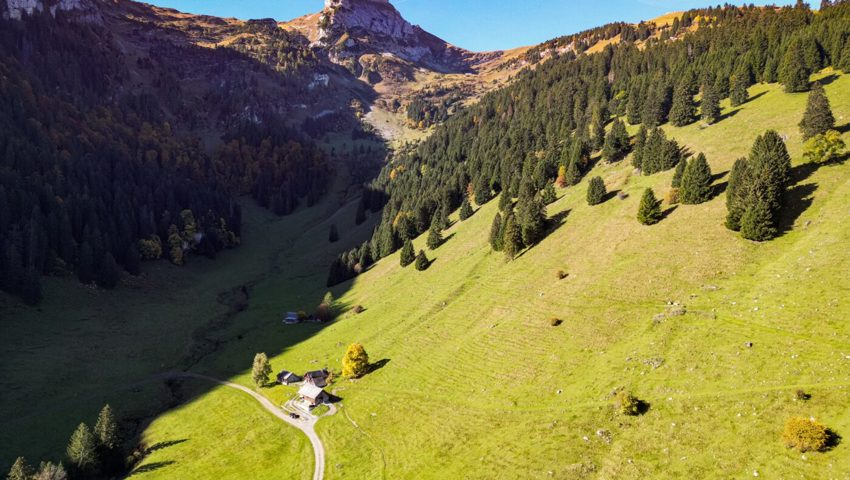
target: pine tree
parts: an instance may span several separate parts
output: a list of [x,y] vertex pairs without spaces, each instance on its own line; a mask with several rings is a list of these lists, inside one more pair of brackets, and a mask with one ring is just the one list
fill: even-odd
[[703,85],[703,93],[701,103],[701,117],[704,122],[708,124],[713,124],[719,119],[720,115],[719,95],[714,85],[710,84]]
[[673,126],[682,127],[692,123],[696,113],[696,105],[692,94],[689,89],[689,87],[684,81],[676,86],[673,97],[673,101],[670,113],[670,122]]
[[105,289],[113,289],[118,285],[121,275],[121,270],[111,253],[107,252],[104,256],[98,277],[98,284]]
[[739,231],[741,227],[741,218],[746,208],[746,202],[748,194],[748,180],[747,161],[744,157],[735,161],[731,172],[726,192],[727,196],[726,202],[727,208],[726,227],[731,230],[735,231]]
[[630,90],[626,109],[627,121],[632,125],[637,125],[641,123],[641,113],[643,108],[641,88],[635,85]]
[[541,238],[545,229],[546,213],[546,209],[542,202],[535,193],[531,184],[527,181],[521,188],[521,193],[517,205],[516,221],[520,228],[524,245],[529,246],[536,244]]
[[618,119],[613,122],[612,127],[605,139],[605,143],[602,152],[602,157],[605,161],[612,162],[619,161],[628,153],[629,145],[629,136],[625,124]]
[[738,106],[742,105],[748,101],[749,97],[748,89],[750,85],[749,76],[746,72],[740,71],[735,73],[730,80],[730,100],[732,106]]
[[330,243],[334,243],[338,241],[339,239],[339,235],[338,230],[336,224],[332,224],[330,227],[329,234],[329,241]]
[[647,140],[647,131],[645,126],[641,126],[636,136],[633,152],[632,164],[635,168],[639,169],[643,168],[643,160],[646,142]]
[[810,73],[807,69],[802,46],[800,40],[798,39],[791,42],[786,52],[779,70],[779,80],[784,86],[786,93],[793,93],[806,91],[809,87],[809,79]]
[[554,188],[553,184],[548,181],[541,193],[541,199],[544,205],[549,205],[557,200],[557,195]]
[[410,240],[406,240],[402,249],[400,253],[400,263],[401,267],[406,267],[415,261],[415,253],[413,245]]
[[491,248],[495,251],[501,251],[503,246],[502,237],[502,219],[501,214],[497,212],[492,222],[489,237],[489,241]]
[[64,467],[61,463],[57,464],[50,462],[42,462],[37,473],[32,478],[32,480],[68,480],[68,475]]
[[416,257],[415,264],[415,269],[418,271],[423,271],[427,269],[430,265],[430,261],[423,250],[420,250]]
[[464,196],[464,198],[460,208],[459,215],[460,221],[464,221],[472,216],[474,212],[473,211],[470,203],[468,197]]
[[849,37],[842,49],[843,52],[840,57],[839,61],[838,66],[844,73],[850,74],[850,39]]
[[68,458],[72,465],[81,471],[88,472],[93,471],[98,465],[99,461],[97,451],[97,446],[96,439],[89,428],[85,423],[81,423],[72,435],[69,442],[66,452]]
[[741,233],[742,237],[749,240],[761,242],[775,238],[777,234],[777,230],[774,226],[773,215],[768,202],[760,192],[751,193],[753,202],[748,206],[741,219]]
[[443,238],[441,232],[439,224],[439,218],[435,215],[429,230],[429,234],[426,241],[426,244],[429,249],[434,250],[438,248],[443,242]]
[[578,160],[573,159],[570,163],[567,169],[566,174],[566,185],[571,186],[577,185],[581,181],[582,175]]
[[521,251],[524,246],[520,229],[513,214],[508,214],[505,225],[503,240],[503,250],[506,256],[509,260],[515,258],[517,254]]
[[759,186],[772,212],[777,213],[782,205],[782,199],[785,191],[790,182],[791,166],[791,159],[784,142],[777,132],[771,130],[756,139],[750,154],[748,164],[750,175],[750,184]]
[[834,128],[835,120],[831,109],[830,104],[823,87],[820,83],[815,83],[809,96],[806,109],[802,120],[799,125],[804,140],[806,140]]
[[593,206],[602,203],[607,193],[604,181],[601,177],[597,176],[590,180],[587,192],[587,204]]
[[369,357],[363,345],[359,343],[355,343],[350,345],[349,345],[342,360],[342,375],[347,378],[356,378],[368,373],[369,367]]
[[257,387],[264,387],[270,382],[269,378],[272,372],[272,368],[267,356],[265,353],[257,353],[255,356],[252,367],[252,379]]
[[712,180],[712,174],[706,158],[704,154],[700,153],[696,158],[688,162],[682,177],[679,197],[682,204],[699,204],[710,200],[712,190],[711,186]]
[[118,427],[110,406],[107,404],[101,410],[94,428],[94,433],[98,440],[99,445],[108,450],[112,450],[118,447],[119,443],[118,432]]
[[682,158],[677,165],[671,183],[671,187],[677,189],[681,187],[681,180],[685,170],[687,166],[687,160],[684,158]]
[[7,480],[29,480],[33,474],[32,468],[30,466],[23,457],[18,457],[12,466],[7,476]]
[[640,223],[644,225],[652,225],[657,223],[662,219],[661,202],[657,200],[656,196],[651,188],[647,188],[642,197],[639,207],[637,218]]

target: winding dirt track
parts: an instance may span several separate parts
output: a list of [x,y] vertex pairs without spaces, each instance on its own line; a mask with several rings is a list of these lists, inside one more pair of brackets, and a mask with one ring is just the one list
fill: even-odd
[[324,476],[325,464],[325,451],[322,443],[315,431],[315,425],[318,418],[311,415],[303,415],[298,419],[290,418],[288,413],[275,405],[265,397],[254,391],[244,386],[231,382],[204,375],[187,372],[174,372],[163,375],[166,378],[186,378],[199,379],[219,384],[231,388],[239,390],[249,395],[259,402],[265,409],[283,421],[302,431],[309,439],[313,448],[315,460],[315,467],[313,476],[313,480],[322,480]]

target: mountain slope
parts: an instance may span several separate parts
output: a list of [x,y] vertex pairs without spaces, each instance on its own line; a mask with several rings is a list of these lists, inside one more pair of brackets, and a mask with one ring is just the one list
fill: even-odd
[[[850,339],[844,320],[850,311],[839,295],[848,260],[843,248],[850,236],[846,205],[850,198],[850,170],[846,163],[822,167],[798,183],[798,188],[816,184],[811,206],[793,221],[794,229],[773,242],[761,245],[744,241],[724,228],[724,197],[696,206],[680,206],[658,226],[643,227],[634,220],[641,192],[648,186],[664,192],[673,173],[637,177],[627,164],[598,165],[588,176],[602,175],[609,189],[629,195],[591,208],[585,202],[586,181],[558,192],[560,199],[548,208],[551,218],[566,215],[564,223],[528,252],[509,264],[487,246],[486,233],[499,202],[489,201],[467,221],[455,223],[446,233],[447,243],[428,255],[435,261],[425,273],[399,267],[397,253],[381,261],[354,282],[337,288],[342,305],[364,305],[364,314],[348,313],[326,329],[271,358],[275,369],[306,369],[321,361],[336,370],[347,343],[362,341],[373,360],[388,359],[385,367],[355,382],[339,381],[330,388],[343,398],[342,413],[318,423],[329,454],[328,477],[509,478],[652,478],[728,476],[827,478],[850,468],[841,447],[830,453],[800,455],[786,449],[779,438],[786,416],[815,416],[841,434],[850,428],[847,411]],[[725,173],[760,132],[771,127],[787,135],[795,166],[802,165],[796,125],[804,109],[805,95],[788,95],[776,84],[752,87],[753,101],[734,109],[724,102],[724,113],[738,112],[713,127],[668,128],[669,134],[694,151],[706,151],[714,172]],[[257,327],[244,340],[201,368],[212,372],[240,368],[256,347],[284,342],[295,332],[269,323],[264,312],[283,311],[296,300],[283,294],[291,283],[281,274],[255,299],[264,309],[243,318]],[[611,390],[624,385],[650,404],[647,415],[631,419],[613,413]],[[850,77],[843,74],[826,86],[837,119],[850,120]],[[277,385],[266,393],[278,402],[288,398],[294,390]],[[205,418],[205,406],[189,404],[194,418]],[[797,388],[813,395],[807,403],[794,400]],[[686,313],[678,316],[670,302],[682,304]],[[249,371],[236,378],[250,386]],[[563,319],[563,325],[550,327],[551,317]],[[424,248],[424,237],[415,240],[416,248]],[[570,274],[558,281],[557,269]]]

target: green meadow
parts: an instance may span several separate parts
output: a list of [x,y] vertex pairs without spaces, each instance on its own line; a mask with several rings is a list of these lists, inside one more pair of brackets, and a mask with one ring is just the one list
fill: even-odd
[[[597,165],[578,186],[562,190],[547,212],[559,222],[543,241],[510,263],[486,244],[497,201],[492,201],[445,232],[446,243],[428,254],[434,263],[424,272],[399,267],[398,254],[382,260],[356,280],[332,289],[345,312],[329,325],[282,326],[284,311],[313,309],[323,296],[327,267],[335,251],[368,237],[372,222],[354,227],[355,200],[332,194],[322,205],[279,220],[255,208],[247,208],[244,245],[213,262],[196,259],[188,269],[156,264],[138,284],[109,293],[89,290],[66,280],[50,280],[42,311],[19,307],[4,297],[4,308],[15,309],[15,319],[2,331],[4,393],[0,450],[54,459],[78,421],[92,421],[104,401],[147,425],[142,438],[148,446],[161,445],[139,466],[134,478],[309,478],[313,468],[309,443],[246,395],[188,381],[175,388],[155,379],[156,373],[182,367],[249,385],[253,354],[267,351],[275,370],[339,369],[346,345],[360,341],[381,368],[356,381],[338,379],[327,389],[341,398],[338,414],[321,419],[317,427],[327,452],[326,478],[744,478],[846,478],[850,463],[845,444],[825,453],[800,454],[786,448],[780,437],[787,416],[815,417],[841,435],[850,435],[850,285],[845,278],[850,262],[850,163],[804,166],[798,126],[807,94],[785,94],[778,85],[755,85],[751,101],[735,110],[723,103],[725,118],[716,125],[667,128],[668,134],[691,151],[706,153],[721,193],[734,160],[747,154],[756,136],[771,128],[785,136],[796,168],[780,238],[757,245],[724,228],[725,194],[699,206],[664,206],[668,214],[660,224],[645,228],[634,219],[642,191],[651,186],[663,198],[673,173],[637,176],[628,162]],[[850,143],[850,76],[824,72],[827,93],[846,142]],[[614,410],[612,392],[623,386],[650,405],[644,416],[624,417]],[[623,196],[590,208],[585,199],[588,178],[598,175]],[[228,291],[248,286],[247,310],[228,313]],[[277,386],[260,390],[279,404],[294,395],[295,387]],[[332,222],[339,226],[342,242],[329,245],[326,235]],[[812,396],[807,402],[795,398],[799,388]],[[356,304],[366,308],[359,316],[348,309]],[[424,236],[414,246],[425,249]]]

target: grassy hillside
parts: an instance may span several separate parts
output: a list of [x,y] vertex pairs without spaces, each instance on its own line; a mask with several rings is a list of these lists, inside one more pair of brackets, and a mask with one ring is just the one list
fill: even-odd
[[[303,369],[326,364],[337,369],[346,343],[362,341],[374,360],[389,359],[385,367],[356,382],[340,381],[331,388],[343,399],[341,413],[318,423],[327,447],[329,478],[572,478],[595,475],[605,478],[752,476],[754,471],[767,478],[842,478],[850,468],[844,445],[829,453],[801,455],[786,449],[779,438],[786,416],[815,416],[840,434],[850,433],[850,415],[844,406],[850,399],[850,343],[844,274],[848,266],[850,166],[841,164],[812,169],[801,165],[801,146],[797,127],[807,96],[784,94],[777,85],[754,86],[753,100],[722,120],[712,127],[669,128],[670,134],[695,152],[705,151],[722,189],[733,160],[746,154],[756,136],[771,127],[786,135],[795,164],[795,183],[783,236],[767,244],[750,243],[722,227],[725,211],[724,195],[700,206],[678,206],[659,225],[644,228],[634,219],[641,191],[648,186],[665,193],[673,172],[647,177],[635,176],[628,165],[599,165],[589,176],[602,175],[610,191],[621,190],[629,196],[589,208],[584,201],[586,182],[562,192],[548,213],[565,219],[544,241],[509,264],[486,245],[486,236],[497,202],[486,204],[469,220],[451,227],[448,242],[430,255],[436,261],[426,273],[400,269],[396,255],[381,261],[346,290],[342,300],[346,305],[362,304],[367,310],[359,316],[350,314],[271,359],[275,368]],[[213,372],[249,366],[250,350],[272,350],[286,333],[282,326],[273,324],[246,333],[245,338],[202,367]],[[850,76],[830,77],[826,88],[842,130],[850,119]],[[644,417],[626,418],[613,412],[611,391],[626,386],[651,405]],[[257,286],[258,302],[275,311],[285,307],[286,294],[299,280],[285,277]],[[207,415],[203,402],[186,405],[188,428]],[[265,392],[281,401],[295,390],[278,386]],[[813,395],[808,402],[794,400],[797,388]],[[683,304],[687,314],[677,317],[670,303]],[[548,325],[551,316],[565,320],[558,328]],[[570,274],[564,281],[555,277],[559,268]],[[249,385],[247,372],[235,379]],[[166,439],[152,430],[151,440]]]
[[[564,220],[544,241],[509,264],[486,246],[486,235],[498,202],[485,205],[470,219],[450,228],[447,243],[428,255],[436,261],[425,273],[399,267],[396,253],[353,282],[333,289],[344,306],[364,305],[361,316],[348,312],[330,326],[283,327],[279,321],[282,311],[312,308],[322,295],[327,263],[338,246],[326,243],[329,224],[338,224],[345,244],[354,244],[369,233],[370,223],[354,228],[352,202],[340,209],[337,195],[318,207],[281,220],[249,208],[243,247],[215,261],[180,270],[160,264],[146,278],[145,288],[98,292],[52,280],[41,312],[3,300],[12,322],[2,322],[4,386],[2,452],[55,458],[77,421],[92,420],[105,400],[134,415],[183,398],[186,402],[155,419],[143,436],[148,445],[185,440],[154,452],[144,463],[138,477],[174,478],[201,471],[222,478],[305,475],[313,461],[305,440],[238,393],[188,383],[175,394],[151,376],[176,364],[250,385],[247,369],[255,352],[268,351],[275,369],[304,370],[328,365],[336,370],[347,343],[362,341],[374,360],[389,360],[384,367],[356,382],[340,381],[329,388],[342,398],[340,412],[317,425],[328,453],[327,478],[572,478],[595,475],[604,478],[751,476],[755,470],[764,478],[842,478],[850,467],[844,444],[829,453],[802,455],[787,450],[779,438],[786,416],[814,416],[845,436],[850,430],[850,369],[845,272],[848,266],[850,166],[841,163],[813,170],[802,166],[798,128],[806,96],[784,94],[777,85],[757,85],[750,90],[754,99],[712,127],[669,128],[668,133],[695,152],[706,152],[715,174],[724,174],[764,129],[775,128],[788,137],[797,179],[783,236],[767,244],[752,244],[723,228],[724,196],[698,206],[679,206],[659,225],[644,228],[634,219],[641,191],[650,185],[663,195],[673,172],[647,177],[635,176],[627,164],[599,166],[587,176],[603,176],[610,191],[621,190],[629,196],[589,208],[584,200],[586,183],[562,191],[548,213]],[[651,405],[645,416],[625,419],[611,408],[611,391],[624,385]],[[839,76],[825,86],[840,127],[850,122],[850,76]],[[222,321],[232,288],[249,285],[249,308]],[[294,387],[275,387],[262,391],[277,402],[292,396]],[[688,314],[672,316],[669,302],[683,303]],[[200,345],[216,345],[215,354],[194,356]],[[800,387],[813,396],[808,402],[795,401],[794,394]],[[23,338],[40,338],[39,346],[20,348]],[[558,328],[548,325],[551,316],[565,320]],[[570,273],[564,281],[556,278],[557,269]]]

